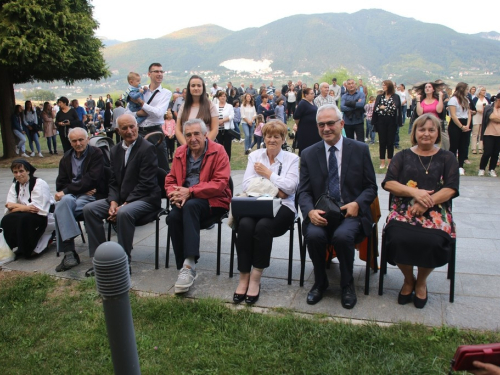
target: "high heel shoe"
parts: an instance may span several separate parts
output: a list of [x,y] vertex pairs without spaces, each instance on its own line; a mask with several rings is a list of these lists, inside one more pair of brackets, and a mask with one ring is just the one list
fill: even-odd
[[245,303],[250,304],[255,304],[258,300],[260,295],[260,291],[261,287],[259,283],[259,290],[257,295],[255,296],[246,295],[245,302]]
[[427,286],[426,288],[426,297],[423,299],[420,298],[415,294],[413,302],[415,307],[420,309],[424,308],[428,300],[428,295]]
[[237,304],[243,302],[245,300],[246,296],[246,291],[244,294],[240,294],[236,293],[233,294],[233,302]]

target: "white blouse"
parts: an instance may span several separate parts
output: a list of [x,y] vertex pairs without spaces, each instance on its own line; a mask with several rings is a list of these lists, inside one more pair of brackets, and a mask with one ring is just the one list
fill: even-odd
[[256,177],[262,177],[255,172],[254,165],[258,162],[263,164],[273,172],[270,178],[270,181],[283,192],[288,195],[288,198],[282,200],[282,204],[288,207],[293,212],[297,214],[295,207],[295,195],[299,181],[299,157],[293,153],[281,150],[275,158],[275,162],[271,165],[265,149],[259,149],[249,154],[247,167],[244,176],[242,185],[243,191],[247,190],[251,180]]
[[[51,204],[56,203],[50,193],[50,189],[48,184],[43,180],[38,177],[31,193],[31,203],[28,201],[30,197],[29,192],[29,182],[19,186],[19,197],[16,197],[15,182],[11,185],[7,196],[6,203],[14,203],[37,207],[39,210],[37,215],[47,216],[49,212]],[[4,214],[10,213],[6,207]]]
[[244,119],[248,118],[253,120],[256,116],[257,115],[255,107],[251,105],[240,106],[241,120],[242,122],[246,123],[246,120]]

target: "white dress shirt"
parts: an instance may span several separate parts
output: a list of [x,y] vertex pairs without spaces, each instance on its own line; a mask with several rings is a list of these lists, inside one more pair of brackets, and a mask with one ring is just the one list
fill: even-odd
[[[140,126],[141,128],[159,125],[162,125],[164,122],[164,116],[167,110],[169,105],[170,99],[172,95],[171,91],[160,86],[155,90],[147,90],[144,94],[144,103],[142,108],[149,116],[142,122]],[[154,97],[150,104],[147,103],[155,91],[159,91]],[[129,111],[128,106],[125,113],[134,115],[137,115],[133,112]]]

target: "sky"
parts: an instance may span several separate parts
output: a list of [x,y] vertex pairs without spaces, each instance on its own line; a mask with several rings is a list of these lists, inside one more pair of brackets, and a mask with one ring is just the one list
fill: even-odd
[[493,31],[500,32],[500,22],[498,22],[498,12],[494,11],[495,3],[485,3],[481,6],[468,5],[458,6],[450,2],[425,0],[419,1],[385,0],[380,2],[364,0],[351,1],[339,0],[317,0],[309,2],[302,0],[291,0],[258,2],[235,1],[185,0],[176,1],[164,0],[121,0],[117,1],[103,0],[91,0],[94,10],[94,16],[101,25],[96,32],[96,36],[125,41],[148,38],[156,38],[184,28],[209,24],[215,24],[233,31],[236,31],[250,27],[259,27],[279,19],[298,14],[341,13],[353,13],[363,9],[379,8],[404,17],[414,18],[419,21],[444,25],[458,32],[470,34]]

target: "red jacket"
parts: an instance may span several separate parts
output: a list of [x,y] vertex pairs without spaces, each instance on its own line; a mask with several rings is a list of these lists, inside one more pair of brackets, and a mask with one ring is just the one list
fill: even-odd
[[[230,165],[228,156],[223,146],[210,140],[207,137],[208,146],[202,162],[199,183],[189,188],[193,198],[207,199],[209,203],[210,207],[220,207],[228,210],[231,199],[231,193],[229,185],[230,171]],[[187,165],[187,145],[183,145],[176,149],[170,173],[167,176],[165,182],[165,189],[169,195],[174,190],[174,186],[183,186],[186,177]]]

